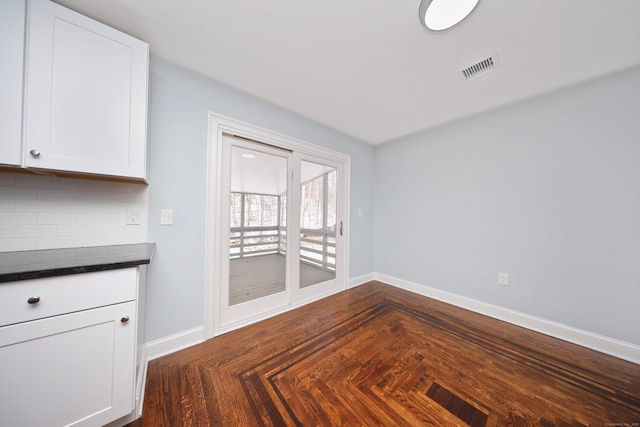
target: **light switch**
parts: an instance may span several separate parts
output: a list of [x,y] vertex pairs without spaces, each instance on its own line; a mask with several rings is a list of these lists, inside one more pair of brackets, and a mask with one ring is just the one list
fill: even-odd
[[160,225],[172,225],[173,223],[173,210],[161,210],[160,221]]

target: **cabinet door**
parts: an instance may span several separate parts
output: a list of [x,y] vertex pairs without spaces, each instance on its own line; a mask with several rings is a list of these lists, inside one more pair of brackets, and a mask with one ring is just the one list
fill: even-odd
[[[0,425],[5,426],[100,426],[130,413],[133,405],[133,397],[135,322],[135,301],[111,306],[8,326],[0,329]],[[126,316],[130,318],[125,324],[120,320]]]
[[25,0],[1,0],[0,5],[0,59],[0,109],[0,164],[16,166],[21,164],[22,95],[23,81],[24,46],[25,28],[25,15],[26,7]]
[[27,167],[94,174],[119,176],[146,179],[146,125],[148,70],[148,44],[47,0],[32,0],[30,4],[27,44],[25,131],[25,163]]

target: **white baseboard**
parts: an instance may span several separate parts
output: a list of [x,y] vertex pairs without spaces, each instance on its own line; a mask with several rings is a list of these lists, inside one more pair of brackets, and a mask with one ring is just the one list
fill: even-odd
[[[447,303],[541,333],[635,363],[640,365],[640,346],[541,318],[469,298],[391,276],[374,272],[350,279],[349,288],[359,286],[372,280],[376,280],[408,291]],[[198,327],[145,344],[149,361],[203,342],[204,338],[203,327]]]
[[352,277],[349,281],[348,288],[353,288],[374,280],[374,273],[370,273],[353,278]]
[[188,330],[147,343],[146,346],[148,361],[150,361],[183,349],[203,342],[204,338],[203,327],[201,326]]
[[[204,327],[197,327],[150,342],[146,343],[147,360],[150,361],[194,345],[204,342]],[[266,313],[262,318],[256,317],[241,323],[235,324],[228,328],[218,332],[216,335],[228,332],[253,323],[258,320],[262,320],[272,316],[274,313]],[[348,288],[355,287],[373,280],[374,273],[369,273],[349,280]],[[310,300],[300,302],[277,311],[278,314],[288,311],[335,293],[333,290],[330,294],[323,295],[319,298],[314,298]]]
[[373,279],[414,293],[428,297],[466,309],[547,335],[635,363],[640,365],[640,346],[579,329],[552,321],[540,318],[469,298],[379,273],[372,273]]

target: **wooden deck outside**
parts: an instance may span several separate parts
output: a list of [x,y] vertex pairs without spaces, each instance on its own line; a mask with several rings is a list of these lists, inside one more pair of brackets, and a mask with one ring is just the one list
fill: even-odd
[[[285,256],[278,254],[260,255],[235,259],[230,260],[230,305],[234,305],[261,297],[284,291],[285,287]],[[301,262],[300,267],[300,286],[303,288],[335,278],[335,273]]]
[[633,426],[640,422],[640,366],[443,303],[376,282],[363,285],[151,362],[149,366],[143,417],[130,426],[334,426],[338,425],[397,426],[435,425],[440,426]]

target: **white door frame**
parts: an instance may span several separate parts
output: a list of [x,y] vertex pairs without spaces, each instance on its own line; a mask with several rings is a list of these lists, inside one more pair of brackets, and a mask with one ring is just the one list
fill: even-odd
[[[349,276],[349,232],[350,156],[346,154],[319,146],[243,122],[209,112],[208,124],[207,169],[205,232],[205,269],[203,327],[205,340],[303,305],[331,294],[346,289]],[[223,169],[222,140],[223,134],[229,134],[268,144],[288,150],[342,164],[343,178],[342,204],[344,208],[344,230],[342,251],[344,258],[343,268],[338,279],[342,284],[340,288],[314,298],[295,302],[289,305],[270,312],[261,314],[245,321],[223,326],[219,314],[216,309],[221,287],[224,282],[222,262],[228,255],[228,251],[222,251],[222,215],[229,212],[222,212],[222,200],[225,196],[222,191],[222,177]]]

